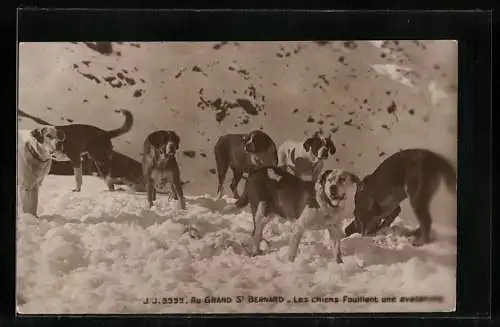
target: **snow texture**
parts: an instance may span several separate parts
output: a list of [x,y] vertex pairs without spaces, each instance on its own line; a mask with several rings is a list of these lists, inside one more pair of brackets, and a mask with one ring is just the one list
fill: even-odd
[[[312,312],[445,311],[455,308],[456,256],[456,235],[451,228],[435,227],[435,243],[415,248],[404,234],[411,226],[398,219],[389,230],[375,237],[362,237],[356,234],[342,241],[343,265],[336,264],[324,231],[307,231],[303,240],[296,261],[292,263],[285,260],[292,224],[275,219],[267,226],[264,235],[268,242],[264,255],[253,257],[247,255],[244,248],[252,229],[251,213],[244,211],[233,214],[219,214],[220,210],[230,199],[216,201],[210,196],[188,197],[188,209],[184,212],[176,209],[176,202],[162,196],[151,210],[147,210],[145,194],[136,194],[125,191],[110,193],[99,179],[85,175],[82,193],[69,192],[73,182],[73,177],[50,175],[42,186],[40,219],[26,214],[18,217],[17,262],[17,299],[20,313],[141,313]],[[144,299],[154,297],[180,297],[189,302],[192,296],[200,298],[202,303],[174,304],[143,304]],[[343,303],[343,295],[351,297],[397,297],[397,303]],[[281,296],[286,300],[282,303],[248,303],[248,296]],[[402,296],[430,296],[431,300],[418,303],[399,303]],[[204,303],[205,297],[232,297],[232,303]],[[314,297],[341,299],[339,303],[312,303]],[[186,231],[190,224],[200,232],[201,239],[192,239]],[[308,303],[294,303],[294,298],[308,298]],[[236,304],[236,296],[243,296],[245,301]]]

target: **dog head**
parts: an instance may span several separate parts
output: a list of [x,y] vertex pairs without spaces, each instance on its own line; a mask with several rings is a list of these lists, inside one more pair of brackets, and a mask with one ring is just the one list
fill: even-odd
[[64,141],[66,137],[65,133],[61,130],[54,126],[47,125],[42,127],[31,130],[31,135],[33,139],[37,144],[37,149],[50,156],[54,155],[57,152],[60,145]]
[[265,152],[273,143],[270,137],[265,133],[259,130],[254,130],[248,134],[243,137],[243,142],[244,150],[249,153],[258,153]]
[[303,145],[304,149],[308,152],[310,152],[317,158],[323,160],[327,159],[329,155],[334,155],[336,152],[336,148],[331,138],[331,134],[327,137],[322,136],[317,133],[315,133],[304,142]]
[[171,158],[175,156],[176,152],[180,146],[180,137],[173,131],[166,131],[160,134],[156,134],[154,139],[151,139],[151,135],[149,141],[151,154],[156,160],[160,162],[167,161]]
[[365,236],[370,233],[374,223],[374,218],[381,215],[382,211],[371,195],[366,188],[366,183],[368,176],[367,176],[358,184],[354,198],[355,207],[354,212],[355,221],[346,229],[346,235],[349,235],[358,232]]
[[324,171],[321,175],[319,179],[316,183],[316,189],[323,193],[329,201],[333,207],[339,207],[348,198],[348,194],[352,189],[354,192],[354,186],[360,182],[359,177],[355,174],[351,172],[346,171],[339,169],[330,169]]

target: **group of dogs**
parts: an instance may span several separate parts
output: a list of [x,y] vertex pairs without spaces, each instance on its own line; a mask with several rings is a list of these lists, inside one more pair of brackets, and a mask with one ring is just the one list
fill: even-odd
[[[441,155],[425,149],[410,149],[402,150],[388,157],[370,174],[361,179],[354,173],[340,168],[324,169],[324,161],[337,152],[331,136],[325,137],[317,132],[302,142],[286,141],[279,148],[269,135],[259,129],[246,134],[228,134],[220,137],[214,147],[218,181],[217,200],[222,197],[225,177],[230,167],[234,175],[230,187],[236,202],[227,206],[224,211],[239,209],[249,206],[253,217],[253,255],[261,253],[260,246],[263,230],[272,218],[277,216],[294,221],[293,233],[289,244],[288,259],[294,261],[303,233],[308,229],[326,229],[329,233],[337,263],[343,262],[339,245],[342,237],[357,233],[364,235],[373,235],[391,224],[401,211],[400,203],[407,198],[419,222],[419,227],[411,233],[415,238],[413,244],[417,246],[430,242],[432,218],[428,208],[442,178],[450,192],[456,193],[456,173],[452,164]],[[112,156],[113,150],[112,139],[128,132],[133,125],[133,116],[128,110],[119,110],[125,117],[125,122],[120,128],[108,131],[87,124],[73,124],[58,126],[45,125],[39,128],[20,131],[18,141],[18,188],[22,212],[37,216],[38,194],[42,181],[49,172],[52,161],[72,161],[76,185],[73,191],[80,192],[82,185],[82,156],[87,155],[94,162],[100,177],[104,180],[111,191],[115,190],[115,185],[127,183],[127,176],[113,176]],[[143,143],[142,162],[142,173],[149,207],[153,206],[157,191],[170,185],[174,199],[178,202],[180,209],[186,209],[180,169],[175,155],[180,146],[180,138],[174,131],[158,130],[148,135]],[[342,231],[342,221],[353,216],[354,220]],[[238,194],[238,185],[242,178],[246,179],[242,194]]]

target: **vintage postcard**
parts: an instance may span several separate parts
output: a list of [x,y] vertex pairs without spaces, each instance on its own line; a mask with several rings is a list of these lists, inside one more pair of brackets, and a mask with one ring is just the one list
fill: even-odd
[[250,42],[23,42],[19,44],[18,168],[17,264],[16,301],[19,314],[214,313],[334,313],[383,312],[450,312],[456,309],[457,231],[456,195],[457,175],[457,105],[458,43],[453,40]]

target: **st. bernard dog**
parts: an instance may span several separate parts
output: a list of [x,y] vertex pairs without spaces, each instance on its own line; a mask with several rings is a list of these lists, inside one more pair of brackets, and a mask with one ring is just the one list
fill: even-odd
[[343,236],[342,227],[342,220],[352,217],[354,206],[354,201],[353,197],[359,178],[353,173],[339,169],[331,169],[324,171],[316,182],[305,181],[289,173],[281,168],[261,168],[250,173],[242,196],[235,204],[235,208],[241,208],[249,204],[252,212],[254,226],[252,234],[253,240],[253,255],[261,252],[259,245],[262,239],[263,229],[276,215],[294,221],[293,235],[289,243],[288,260],[295,261],[299,244],[306,229],[327,229],[332,243],[334,255],[338,264],[343,262],[340,249],[340,242]]
[[287,170],[296,176],[304,180],[316,181],[323,168],[324,161],[336,153],[336,148],[331,138],[331,134],[327,137],[322,136],[318,133],[314,133],[311,137],[307,138],[304,142],[286,141],[278,148],[278,166]]
[[31,130],[20,130],[18,134],[17,165],[17,182],[20,205],[22,212],[31,214],[37,216],[39,189],[45,177],[49,173],[52,161],[52,157],[56,156],[58,143],[64,141],[65,137],[64,132],[53,126],[48,125]]

